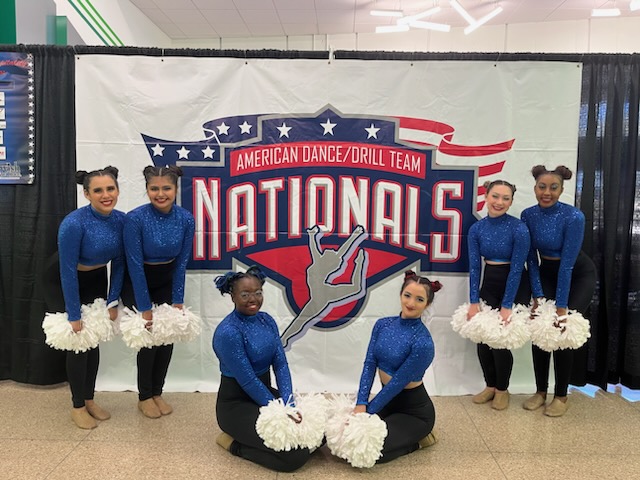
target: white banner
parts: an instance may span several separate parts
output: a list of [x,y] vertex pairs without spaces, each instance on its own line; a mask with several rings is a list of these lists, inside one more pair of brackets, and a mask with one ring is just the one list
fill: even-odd
[[[452,332],[449,322],[455,307],[468,300],[467,230],[483,214],[483,181],[502,178],[518,185],[511,215],[535,203],[530,167],[566,165],[575,171],[582,65],[556,62],[434,62],[293,60],[111,56],[89,55],[76,58],[77,168],[91,170],[110,165],[120,168],[120,210],[127,211],[147,201],[142,174],[145,165],[177,164],[185,170],[177,201],[195,214],[197,231],[187,277],[185,303],[200,313],[207,324],[199,341],[176,345],[165,388],[170,391],[217,391],[221,372],[210,344],[214,328],[234,306],[214,288],[213,279],[224,271],[259,264],[268,274],[263,309],[275,317],[285,340],[295,388],[301,391],[356,391],[372,325],[378,317],[398,314],[402,271],[412,268],[444,284],[425,320],[436,342],[436,358],[424,377],[430,395],[464,394],[478,391],[484,384],[474,345]],[[135,355],[119,339],[103,345],[98,390],[135,390]],[[510,389],[513,393],[534,391],[530,347],[517,350]],[[566,182],[562,201],[573,204],[575,182]],[[87,203],[79,190],[78,205]]]

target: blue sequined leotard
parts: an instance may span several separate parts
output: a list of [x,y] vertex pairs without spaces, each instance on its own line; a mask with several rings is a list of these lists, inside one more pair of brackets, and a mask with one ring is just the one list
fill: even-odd
[[[364,364],[357,400],[357,404],[367,405],[367,412],[371,414],[377,413],[390,401],[403,390],[408,383],[422,380],[426,370],[433,360],[434,356],[434,346],[432,338],[428,330],[419,318],[415,319],[404,319],[400,316],[380,318],[374,326]],[[378,368],[393,377],[370,402],[368,401],[375,374]]]
[[581,248],[584,235],[585,219],[584,215],[578,208],[557,201],[553,206],[546,208],[535,205],[523,211],[521,217],[529,229],[531,238],[531,246],[528,258],[528,265],[533,295],[537,298],[544,296],[540,276],[537,252],[544,257],[560,259],[556,296],[556,307],[567,308],[571,282],[572,270]]
[[113,306],[113,302],[117,302],[121,292],[124,276],[124,259],[123,240],[122,236],[125,214],[114,209],[109,215],[102,215],[88,204],[72,212],[65,217],[60,226],[58,234],[58,245],[60,268],[60,274],[65,306],[69,321],[79,320],[81,316],[81,310],[77,268],[78,264],[89,266],[103,265],[112,262],[111,267],[110,287],[106,304]]
[[174,205],[169,213],[163,213],[150,204],[145,204],[129,212],[126,217],[124,229],[124,240],[128,271],[133,287],[137,310],[146,311],[152,308],[148,287],[144,271],[144,263],[165,263],[175,259],[176,264],[173,275],[172,294],[172,304],[182,304],[184,300],[184,289],[186,268],[192,249],[192,244],[195,228],[195,222],[192,214],[182,207]]
[[486,217],[474,224],[469,230],[468,242],[470,286],[470,303],[479,303],[480,278],[481,274],[481,262],[482,256],[488,261],[504,263],[510,262],[510,269],[501,305],[505,308],[511,308],[520,283],[521,276],[530,246],[530,238],[528,229],[522,221],[508,214],[504,214],[497,217]]
[[243,389],[259,406],[266,406],[274,397],[270,390],[257,378],[268,371],[272,365],[275,374],[277,385],[283,400],[288,401],[292,393],[292,386],[290,373],[284,350],[282,346],[277,326],[273,318],[265,312],[259,312],[251,317],[234,311],[226,317],[215,330],[212,343],[214,351],[219,360],[222,375],[234,378]]

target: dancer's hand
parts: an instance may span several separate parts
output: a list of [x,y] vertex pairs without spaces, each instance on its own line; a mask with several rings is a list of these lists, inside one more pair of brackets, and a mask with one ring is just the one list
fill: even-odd
[[147,321],[146,322],[145,327],[147,330],[150,330],[152,326],[153,322],[152,312],[151,310],[147,310],[147,311],[142,312],[142,318]]
[[510,317],[512,313],[512,309],[507,309],[509,308],[502,307],[500,310],[500,316],[504,324],[507,325],[510,323]]
[[474,304],[470,304],[467,316],[467,320],[469,320],[478,313],[479,313],[479,304],[477,303],[472,303]]
[[111,321],[115,321],[118,315],[118,311],[117,307],[112,307],[108,309],[109,313],[109,316]]
[[568,309],[563,307],[559,307],[557,308],[556,309],[556,313],[558,317],[566,316],[567,315],[567,311]]
[[366,405],[360,404],[358,405],[356,405],[352,412],[354,414],[362,413],[366,413]]
[[533,303],[532,305],[530,319],[532,319],[532,321],[535,317],[535,315],[534,315],[539,305],[539,303],[538,298],[533,297]]
[[81,331],[83,327],[83,323],[82,320],[78,320],[74,321],[71,321],[69,322],[71,326],[74,333],[77,333]]
[[301,423],[302,419],[302,415],[298,412],[294,413],[296,414],[288,414],[287,416],[293,421],[298,424]]
[[184,304],[172,304],[173,307],[178,309],[183,310]]

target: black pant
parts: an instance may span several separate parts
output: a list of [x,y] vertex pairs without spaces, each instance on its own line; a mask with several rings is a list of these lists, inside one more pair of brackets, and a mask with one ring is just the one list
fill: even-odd
[[[137,379],[139,394],[139,400],[142,401],[162,394],[165,381],[172,355],[173,345],[166,345],[140,349],[137,355],[138,374]],[[175,261],[166,264],[152,265],[145,264],[144,268],[147,285],[152,303],[157,304],[172,304],[173,273],[175,268]],[[127,273],[124,280],[121,297],[124,305],[130,308],[136,304],[132,283]]]
[[[494,349],[485,344],[479,343],[477,347],[477,352],[484,377],[487,386],[503,391],[508,389],[513,363],[513,355],[509,349]],[[483,276],[483,281],[480,292],[480,296],[490,307],[500,310],[511,266],[510,264],[494,265],[486,264]],[[530,285],[526,269],[522,274],[521,279],[514,303],[528,304],[530,299]]]
[[382,456],[376,463],[385,463],[412,452],[419,448],[418,442],[431,432],[435,423],[435,410],[432,402],[423,384],[417,387],[403,390],[390,401],[378,414],[386,422],[388,433],[383,445]]
[[[234,378],[222,376],[216,404],[216,414],[218,423],[222,431],[230,435],[234,440],[230,449],[232,454],[238,456],[275,471],[292,472],[303,466],[311,456],[308,448],[277,452],[265,446],[263,441],[258,435],[255,427],[260,407],[242,388]],[[280,397],[279,392],[270,386],[270,375],[268,371],[259,378],[266,385],[276,398]]]
[[[85,400],[93,400],[99,364],[99,346],[87,351],[78,353],[67,351],[65,360],[67,377],[71,391],[73,407],[80,408],[85,406]],[[80,300],[81,304],[92,304],[98,297],[106,300],[108,288],[107,271],[106,266],[90,271],[78,271],[78,279]],[[65,310],[61,286],[58,256],[56,252],[47,262],[45,269],[45,299],[48,311],[60,311]]]
[[[568,304],[569,308],[584,314],[591,303],[596,283],[596,273],[595,266],[590,258],[581,250],[573,269]],[[566,397],[575,352],[571,349],[553,351],[555,382],[554,396]],[[537,392],[546,392],[548,388],[548,382],[551,354],[532,344],[532,352]],[[557,279],[560,261],[542,259],[540,267],[540,275],[544,296],[548,299],[556,299]]]

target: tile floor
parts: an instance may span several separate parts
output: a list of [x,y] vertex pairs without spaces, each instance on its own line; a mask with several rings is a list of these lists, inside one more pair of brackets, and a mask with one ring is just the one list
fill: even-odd
[[233,456],[216,445],[215,438],[219,432],[215,419],[215,393],[168,393],[164,396],[175,408],[175,413],[157,420],[146,419],[137,410],[137,395],[132,392],[98,392],[95,399],[112,413],[112,418],[91,431],[83,431],[73,425],[69,416],[70,400],[67,386],[37,387],[2,380],[0,387],[0,479],[45,479],[49,480],[98,479],[205,479],[209,480],[254,479],[430,479],[640,479],[640,403],[631,403],[616,394],[598,391],[593,399],[576,391],[570,395],[571,407],[564,417],[554,419],[543,416],[542,411],[528,412],[520,408],[526,396],[512,396],[510,409],[502,412],[493,411],[489,405],[474,405],[469,397],[434,397],[440,443],[387,464],[360,471],[331,456],[325,446],[316,452],[309,463],[296,472],[287,474],[272,472]]

